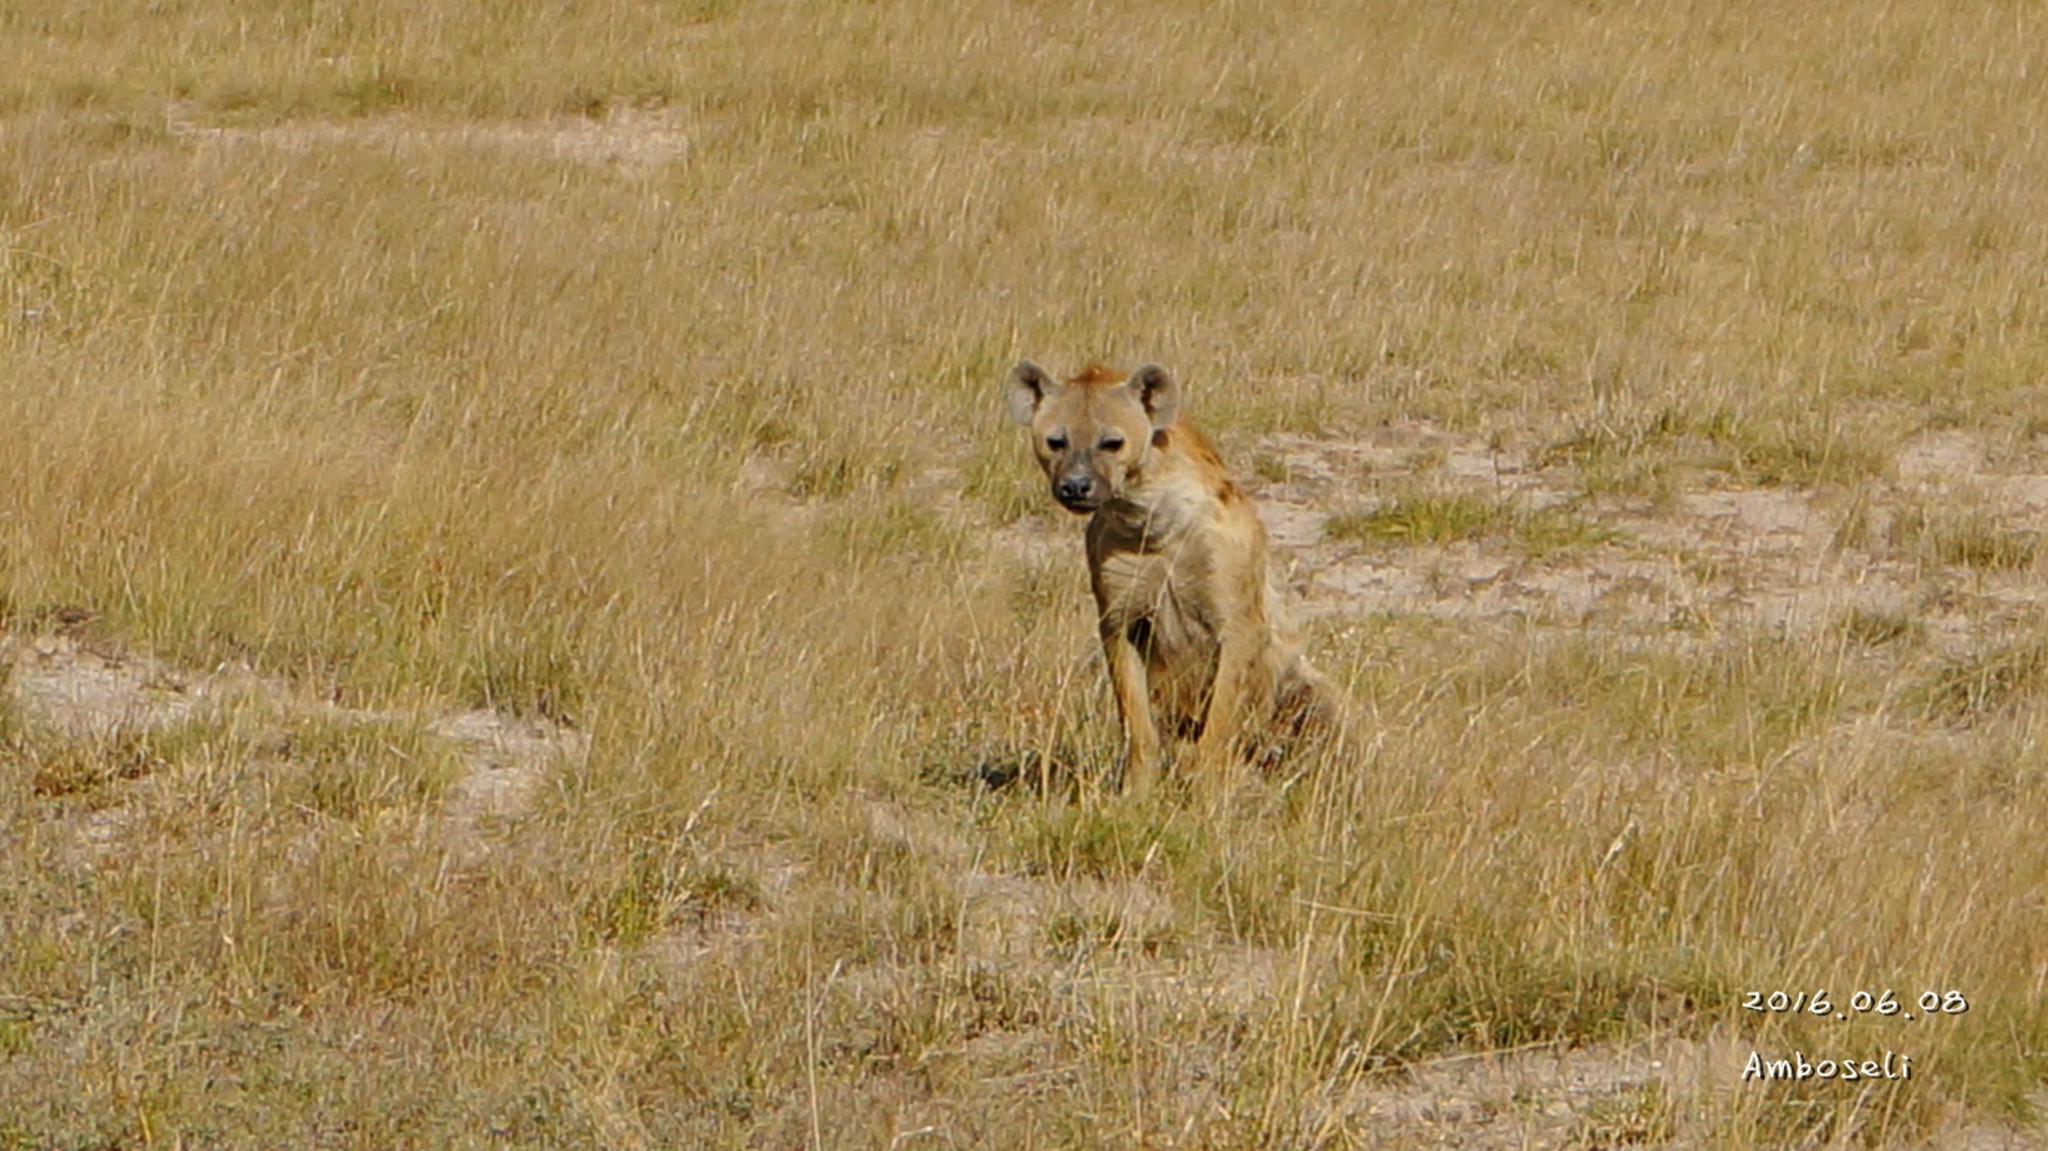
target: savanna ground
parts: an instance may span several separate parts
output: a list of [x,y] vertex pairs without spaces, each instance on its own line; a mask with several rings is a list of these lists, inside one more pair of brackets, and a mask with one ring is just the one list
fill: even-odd
[[[1134,1147],[2029,1146],[2048,1058],[2048,728],[2048,394],[2048,13],[2029,3],[1314,5],[296,2],[0,5],[0,1112],[0,1147]],[[997,392],[1017,356],[1167,363],[1263,504],[1318,659],[1358,700],[1357,746],[1245,787],[1222,816],[1105,793],[1117,739],[1093,645],[1076,522],[1050,509]],[[1745,1058],[1910,1055],[1910,1081],[1743,1083]],[[1744,1011],[1745,992],[1896,992],[1915,1020]],[[1955,989],[1969,1012],[1928,1017],[1916,997]]]

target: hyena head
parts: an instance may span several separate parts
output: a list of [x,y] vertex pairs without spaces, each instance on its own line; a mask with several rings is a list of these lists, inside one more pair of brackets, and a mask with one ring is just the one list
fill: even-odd
[[1096,364],[1063,384],[1027,359],[1011,371],[1005,388],[1014,421],[1030,429],[1034,451],[1051,484],[1053,498],[1073,513],[1088,514],[1122,495],[1127,476],[1144,462],[1155,433],[1174,423],[1179,403],[1179,386],[1165,369],[1149,364],[1126,378]]

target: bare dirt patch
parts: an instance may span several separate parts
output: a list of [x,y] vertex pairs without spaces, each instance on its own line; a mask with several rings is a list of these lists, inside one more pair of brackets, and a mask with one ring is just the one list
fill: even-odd
[[72,737],[102,736],[123,730],[158,728],[190,717],[205,699],[216,697],[239,681],[231,671],[216,676],[187,674],[148,657],[103,644],[92,644],[71,636],[52,634],[8,643],[0,652],[13,666],[10,685],[15,703],[31,719]]
[[[56,741],[98,744],[205,720],[253,726],[248,738],[289,749],[292,743],[270,731],[272,724],[310,718],[346,725],[391,722],[409,717],[345,707],[312,697],[282,680],[260,676],[243,664],[228,664],[207,672],[182,668],[114,643],[58,633],[18,639],[0,636],[0,659],[11,663],[11,673],[0,680],[29,728]],[[529,809],[535,791],[551,769],[580,761],[588,749],[587,736],[544,721],[473,709],[428,718],[425,729],[459,749],[463,770],[450,788],[440,815],[458,859],[475,861],[496,841],[495,831],[514,822]],[[106,847],[135,815],[123,795],[107,795],[78,816],[81,841],[89,847]],[[123,777],[135,780],[148,774],[146,765]]]

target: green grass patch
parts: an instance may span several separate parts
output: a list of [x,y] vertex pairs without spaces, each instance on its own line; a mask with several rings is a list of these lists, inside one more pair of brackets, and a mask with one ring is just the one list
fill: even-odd
[[630,946],[684,923],[706,924],[730,914],[752,911],[763,906],[763,892],[756,877],[683,845],[642,840],[634,843],[609,882],[593,886],[581,909],[581,917],[596,940]]
[[1835,626],[1847,640],[1861,646],[1875,648],[1901,643],[1916,642],[1925,636],[1925,624],[1909,611],[1854,607],[1843,612],[1835,619]]
[[390,809],[413,809],[442,798],[463,773],[461,749],[428,730],[420,720],[299,715],[285,720],[280,730],[263,737],[259,749],[275,762],[279,799],[341,820],[359,820]]
[[1886,534],[1893,545],[1925,563],[1983,571],[2018,571],[2032,569],[2039,560],[2041,549],[2039,533],[2008,528],[1993,515],[1980,509],[1937,509],[1914,504],[1895,515]]
[[1922,686],[1919,693],[1934,714],[1961,721],[2003,713],[2038,698],[2048,686],[2048,639],[2027,638],[1947,660]]
[[1134,801],[1115,801],[1035,810],[1020,821],[1013,834],[1011,847],[1026,873],[1057,878],[1110,878],[1136,876],[1179,866],[1199,848],[1199,837],[1162,813]]
[[1620,534],[1566,507],[1530,508],[1517,502],[1463,494],[1398,497],[1370,511],[1340,513],[1327,519],[1324,531],[1333,539],[1365,542],[1394,541],[1406,544],[1442,545],[1465,540],[1499,540],[1541,559],[1595,546],[1618,538]]
[[141,779],[183,763],[213,755],[222,747],[242,742],[244,738],[225,717],[206,715],[175,720],[157,726],[117,728],[72,734],[30,723],[10,701],[0,705],[0,747],[12,746],[31,794],[43,799],[75,799],[94,807],[106,799],[106,793],[120,783]]
[[1646,412],[1621,413],[1582,422],[1538,453],[1539,463],[1577,466],[1587,494],[1631,494],[1662,497],[1687,473],[1721,472],[1739,484],[1776,487],[1811,487],[1826,483],[1847,483],[1881,474],[1890,461],[1876,432],[1808,411],[1777,412],[1725,407],[1684,408],[1669,406]]

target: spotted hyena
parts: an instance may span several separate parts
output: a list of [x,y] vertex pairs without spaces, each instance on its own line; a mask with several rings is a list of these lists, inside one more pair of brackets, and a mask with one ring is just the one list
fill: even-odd
[[1305,659],[1270,578],[1265,527],[1209,440],[1180,414],[1181,389],[1166,369],[1150,364],[1128,375],[1094,365],[1062,383],[1028,360],[1011,371],[1006,394],[1016,422],[1030,429],[1032,445],[1058,504],[1088,518],[1086,548],[1100,631],[1126,741],[1125,786],[1148,790],[1157,776],[1164,735],[1194,739],[1196,771],[1208,779],[1221,778],[1240,757],[1271,755],[1312,729],[1329,730],[1343,711],[1334,688]]

